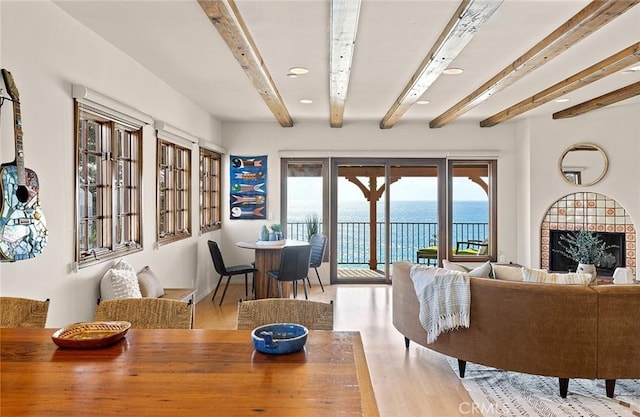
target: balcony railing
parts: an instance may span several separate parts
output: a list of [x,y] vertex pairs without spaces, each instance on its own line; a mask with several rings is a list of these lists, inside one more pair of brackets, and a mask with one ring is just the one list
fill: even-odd
[[[416,251],[420,248],[437,245],[437,235],[438,227],[437,223],[424,223],[392,222],[389,229],[390,237],[390,263],[401,260],[410,260],[415,261]],[[338,249],[337,258],[338,265],[359,265],[368,266],[370,255],[369,249],[370,241],[370,222],[339,222],[337,226]],[[488,223],[453,223],[452,247],[455,248],[457,243],[472,240],[478,240],[482,241],[488,238]],[[378,264],[384,265],[387,259],[384,246],[385,238],[385,230],[383,221],[375,224],[377,237],[376,242],[376,256]],[[307,223],[288,223],[287,228],[287,239],[307,240]]]

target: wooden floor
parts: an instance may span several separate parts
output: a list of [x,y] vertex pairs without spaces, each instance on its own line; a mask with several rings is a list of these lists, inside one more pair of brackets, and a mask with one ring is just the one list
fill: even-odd
[[[334,329],[339,330],[356,330],[361,332],[374,389],[381,417],[421,417],[482,416],[479,411],[471,412],[472,401],[455,374],[445,361],[444,356],[416,344],[411,344],[409,350],[405,350],[403,337],[393,326],[391,319],[391,306],[392,300],[391,287],[387,285],[365,285],[357,284],[325,285],[326,292],[322,293],[319,286],[312,281],[309,298],[316,301],[334,301]],[[229,329],[236,328],[237,300],[244,297],[244,285],[231,284],[222,306],[218,306],[220,294],[211,303],[211,294],[196,305],[195,328]]]

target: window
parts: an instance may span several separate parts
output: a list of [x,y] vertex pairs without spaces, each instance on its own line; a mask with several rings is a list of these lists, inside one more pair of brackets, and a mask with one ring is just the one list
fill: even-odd
[[76,214],[77,224],[76,261],[81,266],[116,257],[142,249],[140,208],[141,196],[141,149],[142,131],[141,126],[128,124],[104,112],[75,101],[76,127],[76,166],[77,170],[76,191]]
[[199,183],[200,199],[200,231],[205,232],[221,228],[221,179],[220,175],[221,171],[221,155],[217,153],[204,148],[200,148],[200,178]]
[[157,150],[157,239],[160,244],[167,243],[189,237],[191,236],[190,227],[190,206],[191,150],[159,138]]

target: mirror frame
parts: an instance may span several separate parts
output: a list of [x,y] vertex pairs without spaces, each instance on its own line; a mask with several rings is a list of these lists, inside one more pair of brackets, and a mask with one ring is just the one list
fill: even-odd
[[[561,176],[567,183],[575,186],[582,187],[591,186],[599,182],[606,174],[608,170],[608,159],[607,155],[602,148],[597,145],[590,143],[583,142],[581,143],[577,143],[572,145],[566,149],[564,151],[561,155],[558,162],[558,169]],[[563,169],[563,161],[565,157],[569,152],[577,150],[581,150],[581,148],[585,148],[587,147],[599,152],[603,159],[604,165],[602,171],[598,177],[591,181],[587,183],[579,183],[573,182],[568,178],[567,178]]]

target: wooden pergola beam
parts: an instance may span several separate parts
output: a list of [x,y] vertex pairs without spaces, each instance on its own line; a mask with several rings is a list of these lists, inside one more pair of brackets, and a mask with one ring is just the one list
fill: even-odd
[[472,0],[463,0],[410,80],[381,121],[380,128],[385,129],[391,128],[410,108],[435,81],[464,48],[478,31],[482,25],[494,12],[501,4],[503,0],[488,2],[480,2]]
[[635,96],[640,95],[640,81],[593,99],[579,104],[553,114],[552,119],[562,119],[574,117],[584,113],[604,107]]
[[331,27],[330,38],[330,66],[329,70],[330,78],[329,82],[330,88],[330,127],[342,128],[344,109],[346,99],[354,49],[360,10],[361,0],[332,0],[330,11],[330,23]]
[[516,82],[570,48],[578,42],[597,30],[640,2],[640,0],[597,0],[593,1],[524,54],[470,94],[430,122],[430,128],[439,128],[451,122],[505,88]]
[[293,127],[293,121],[275,84],[239,12],[234,0],[197,0],[201,7],[211,22],[216,28],[256,89],[282,127]]
[[499,112],[480,122],[480,127],[491,127],[508,120],[523,113],[603,78],[622,70],[627,67],[635,63],[640,62],[640,41],[584,70],[575,74],[568,78],[506,109]]

